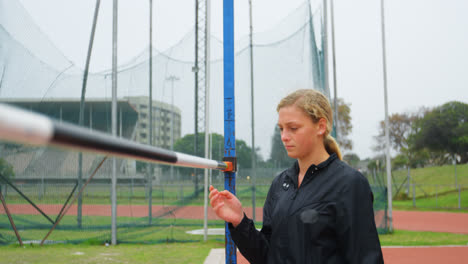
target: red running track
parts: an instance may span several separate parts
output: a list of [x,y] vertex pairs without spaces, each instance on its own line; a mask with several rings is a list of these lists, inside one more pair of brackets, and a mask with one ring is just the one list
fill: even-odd
[[[464,264],[468,263],[468,246],[459,246],[447,247],[386,247],[382,248],[385,263],[388,264],[458,264],[456,263]],[[247,264],[249,263],[238,251],[237,258],[237,264]]]
[[[453,233],[468,234],[468,213],[430,212],[408,211],[393,211],[393,219],[394,229],[418,231],[446,232]],[[189,219],[203,219],[204,206],[167,207],[159,206],[153,206],[152,210],[154,217],[170,214],[170,217]],[[144,205],[117,205],[117,216],[143,217],[148,215],[148,206]],[[82,210],[83,215],[106,216],[111,216],[111,205],[83,205]],[[8,204],[8,208],[12,214],[40,214],[30,204]],[[60,211],[62,205],[38,205],[47,215],[57,215]],[[214,212],[210,207],[208,211],[208,216],[209,220],[218,219]],[[257,208],[256,213],[257,221],[262,221],[262,208]],[[67,215],[76,215],[77,211],[76,205],[73,205],[67,213]],[[252,213],[252,209],[247,207],[245,210],[247,216],[251,217]],[[0,206],[0,213],[4,214],[4,208]],[[376,214],[376,218],[382,217]]]
[[402,211],[393,211],[394,229],[401,230],[421,231],[444,232],[451,233],[468,234],[468,213],[459,213],[437,212]]

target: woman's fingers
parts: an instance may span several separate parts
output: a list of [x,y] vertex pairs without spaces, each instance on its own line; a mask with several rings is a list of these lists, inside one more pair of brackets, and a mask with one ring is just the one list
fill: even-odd
[[218,192],[218,193],[212,195],[212,197],[210,199],[210,203],[212,206],[213,207],[220,203],[223,203],[224,205],[224,201],[226,198],[224,194]]
[[224,206],[224,202],[220,202],[218,203],[214,206],[213,207],[214,212],[217,213],[222,206]]
[[227,190],[224,190],[220,192],[219,193],[227,198],[232,198],[233,194]]
[[211,199],[215,194],[219,193],[217,189],[216,189],[211,186],[210,187],[209,199]]
[[219,193],[215,193],[217,194],[213,194],[211,198],[210,196],[210,204],[214,207],[215,204],[219,202]]

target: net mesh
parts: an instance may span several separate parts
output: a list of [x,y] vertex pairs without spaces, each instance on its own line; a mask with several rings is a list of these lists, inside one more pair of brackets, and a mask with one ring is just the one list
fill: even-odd
[[[257,168],[252,172],[251,153],[250,57],[248,36],[236,41],[235,63],[236,147],[238,157],[237,194],[247,208],[255,198],[257,207],[262,207],[271,181],[285,167],[270,153],[275,152],[276,103],[294,89],[315,87],[329,96],[328,91],[323,89],[321,39],[322,26],[321,7],[319,3],[303,3],[269,31],[254,34],[254,109]],[[98,168],[105,156],[46,147],[37,147],[1,142],[0,151],[2,169],[1,192],[23,241],[31,242],[43,239],[62,213],[67,211],[54,231],[49,235],[46,242],[97,243],[111,239],[111,183],[113,159],[109,158]],[[0,101],[50,116],[60,121],[78,124],[83,80],[83,69],[68,59],[40,28],[19,1],[0,0]],[[188,230],[203,228],[203,171],[189,168],[177,168],[164,165],[152,165],[132,160],[116,159],[118,243],[132,242],[153,243],[172,241],[199,241],[202,237],[186,234]],[[191,30],[178,43],[163,51],[153,49],[153,93],[153,145],[199,156],[204,156],[204,132],[199,132],[196,154],[194,150],[195,133],[194,54],[195,31]],[[149,49],[145,48],[118,67],[117,114],[117,136],[148,144],[150,135],[149,84]],[[110,69],[89,73],[86,88],[83,127],[111,133],[112,76]],[[223,86],[222,41],[211,36],[210,108],[211,158],[221,160],[223,156]],[[374,191],[378,230],[386,230],[386,195],[377,186]],[[7,244],[16,242],[16,238],[4,208],[0,206],[0,243]],[[210,178],[213,185],[221,187],[225,178],[221,172],[211,171]],[[223,227],[223,223],[210,212],[209,227]],[[81,17],[92,17],[94,5],[74,12],[82,12]],[[77,194],[92,174],[92,179],[80,195]],[[93,60],[105,55],[92,53]],[[109,33],[106,40],[111,43]],[[102,9],[103,13],[111,11]]]

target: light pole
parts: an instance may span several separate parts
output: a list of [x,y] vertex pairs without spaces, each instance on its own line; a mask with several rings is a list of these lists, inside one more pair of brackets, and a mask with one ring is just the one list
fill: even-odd
[[250,26],[249,39],[250,45],[249,43],[250,49],[250,77],[251,99],[251,129],[252,151],[251,157],[252,161],[252,173],[251,171],[252,179],[252,219],[255,224],[256,218],[256,185],[256,160],[255,141],[255,137],[254,102],[254,65],[253,60],[254,62],[253,53],[253,30],[252,7],[252,0],[249,0],[249,8]]
[[386,154],[386,162],[387,184],[387,188],[388,210],[388,228],[390,233],[393,232],[393,223],[392,200],[391,163],[390,150],[389,124],[388,109],[387,84],[386,53],[385,25],[385,21],[384,0],[381,0],[381,25],[382,43],[383,73],[384,95],[385,119],[385,136],[386,148],[385,152]]
[[[171,116],[172,114],[171,121],[171,127],[170,125],[171,136],[170,149],[173,150],[174,142],[174,116],[175,118],[174,111],[174,82],[179,80],[181,79],[174,75],[170,75],[170,76],[166,78],[166,80],[171,82]],[[170,176],[172,182],[173,180],[173,167],[171,164],[170,171]]]

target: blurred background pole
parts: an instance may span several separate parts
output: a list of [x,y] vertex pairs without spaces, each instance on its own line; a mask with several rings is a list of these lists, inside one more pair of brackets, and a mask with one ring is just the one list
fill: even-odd
[[[224,160],[232,161],[234,166],[236,162],[235,135],[235,117],[234,68],[234,5],[233,0],[223,0],[223,61],[224,83],[224,154]],[[227,221],[225,224],[225,251],[226,263],[233,264],[237,262],[237,250],[233,240],[232,240]],[[235,189],[236,185],[235,181],[236,177],[236,172],[225,172],[224,188],[235,195],[236,191]]]
[[381,29],[382,39],[383,71],[384,97],[385,109],[385,139],[386,145],[385,149],[386,157],[386,163],[387,185],[388,212],[388,226],[389,232],[393,232],[392,201],[392,191],[391,168],[390,145],[389,126],[388,107],[387,84],[386,56],[385,26],[384,5],[384,0],[381,0]]
[[[83,126],[84,122],[85,98],[87,82],[88,75],[91,56],[95,33],[98,16],[100,3],[100,0],[97,0],[96,3],[92,26],[90,39],[88,49],[87,57],[85,66],[83,79],[81,96],[79,114],[79,126]],[[78,228],[82,228],[82,195],[80,194],[77,201],[77,222]],[[79,152],[78,161],[78,189],[81,189],[82,185],[82,152]],[[91,110],[90,112],[90,129],[91,127]]]
[[338,101],[337,88],[336,67],[336,61],[335,42],[334,11],[334,0],[330,0],[330,10],[331,26],[332,48],[332,62],[333,78],[334,100],[334,118],[333,116],[334,121],[333,123],[334,127],[333,132],[334,130],[334,136],[337,141],[339,136],[338,129],[338,114],[339,116],[338,108],[339,110]]
[[309,10],[308,8],[309,18],[309,24],[310,46],[310,54],[311,64],[312,64],[311,68],[313,83],[313,88],[318,89],[322,84],[321,85],[320,71],[319,54],[316,42],[314,26],[313,25],[313,15],[312,11],[311,0],[308,0],[308,4]]
[[456,166],[457,162],[457,154],[453,154],[453,162],[454,168],[455,182],[455,186],[457,189],[458,185],[457,172]]
[[255,224],[256,218],[255,210],[256,208],[256,181],[256,162],[255,139],[255,133],[254,110],[254,75],[253,42],[253,33],[252,4],[252,0],[249,0],[249,6],[250,28],[249,38],[250,44],[250,74],[251,96],[251,129],[252,151],[252,156],[251,154],[252,162],[252,170],[251,174],[252,180],[252,219]]
[[[152,22],[153,0],[150,0],[149,3],[149,60],[149,141],[149,145],[153,146],[153,110],[152,103],[153,99],[152,92]],[[148,188],[148,224],[151,225],[152,223],[152,185],[153,171],[153,167],[152,163],[147,163],[147,172],[148,182],[147,180]]]
[[323,69],[324,67],[323,76],[323,90],[327,92],[329,96],[329,82],[328,78],[329,76],[328,55],[328,15],[327,0],[323,0],[323,27],[322,32],[323,36],[322,40],[323,46],[322,45],[323,51]]
[[[113,0],[113,15],[112,38],[112,113],[112,134],[115,138],[117,130],[117,49],[117,36],[118,14],[118,0]],[[116,186],[117,182],[116,173],[116,159],[114,156],[112,159],[111,198],[111,241],[112,245],[117,245],[117,227],[116,223],[117,209],[117,203]]]
[[[194,101],[195,99],[194,108],[195,115],[194,118],[194,155],[197,155],[198,151],[198,122],[199,118],[198,114],[199,104],[198,106],[199,93],[199,89],[198,85],[199,81],[199,67],[198,62],[199,58],[199,11],[200,7],[199,0],[195,0],[195,64],[192,70],[195,74],[195,78],[194,82],[195,84],[195,88]],[[196,168],[194,168],[193,173],[195,185],[194,183],[194,193],[197,198],[198,196],[198,172]]]
[[[210,159],[211,157],[210,123],[209,109],[210,96],[209,90],[210,86],[210,50],[211,20],[211,16],[210,12],[211,4],[211,0],[206,0],[206,17],[205,24],[206,22],[205,33],[205,97],[205,158]],[[208,232],[208,188],[209,184],[208,182],[209,174],[211,170],[205,169],[204,172],[204,240],[206,243]]]
[[[170,131],[171,135],[170,139],[170,150],[174,151],[173,150],[174,142],[174,117],[175,119],[174,110],[174,82],[180,80],[177,76],[173,75],[170,75],[170,76],[166,78],[166,80],[171,82],[171,113],[172,111],[171,118]],[[173,167],[175,166],[171,165],[170,166],[170,179],[172,182],[174,178]]]

